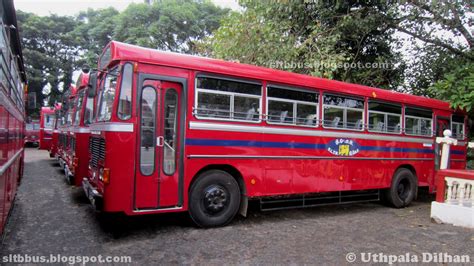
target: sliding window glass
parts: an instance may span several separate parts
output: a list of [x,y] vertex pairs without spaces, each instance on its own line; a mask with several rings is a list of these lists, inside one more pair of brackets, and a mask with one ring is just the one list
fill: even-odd
[[262,92],[260,84],[210,77],[198,77],[196,80],[196,94],[197,94],[194,113],[198,118],[202,118],[226,120],[247,121],[260,121],[261,99]]
[[401,119],[402,109],[401,105],[392,104],[375,101],[369,101],[368,130],[374,132],[380,132],[393,133],[397,134],[401,133]]
[[324,95],[323,106],[323,123],[324,127],[329,128],[336,128],[356,130],[364,130],[364,101],[361,99],[349,97],[328,94]]
[[294,88],[286,88],[274,86],[268,86],[267,91],[268,102],[267,119],[268,123],[279,124],[289,124],[314,127],[318,125],[318,104],[319,100],[318,93]]
[[405,107],[405,133],[409,135],[432,136],[433,132],[432,125],[432,111],[430,110],[415,108],[409,107]]
[[457,115],[453,115],[452,118],[452,127],[451,125],[453,137],[459,139],[464,139],[465,137],[464,117],[465,116]]

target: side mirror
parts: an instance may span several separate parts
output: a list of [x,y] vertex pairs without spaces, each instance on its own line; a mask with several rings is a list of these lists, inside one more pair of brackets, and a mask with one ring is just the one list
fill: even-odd
[[93,98],[96,96],[97,90],[97,72],[92,72],[89,77],[88,90],[87,88],[88,94],[88,98]]

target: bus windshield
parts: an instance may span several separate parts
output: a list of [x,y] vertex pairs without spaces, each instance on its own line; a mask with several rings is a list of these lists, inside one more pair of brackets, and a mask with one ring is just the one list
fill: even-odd
[[118,68],[115,68],[109,72],[106,76],[104,81],[102,89],[100,92],[100,94],[98,106],[99,106],[98,111],[98,121],[106,121],[110,120],[112,112],[113,105],[118,77]]
[[82,90],[78,95],[78,96],[75,113],[74,117],[75,117],[74,121],[74,125],[79,125],[80,114],[82,109],[83,102],[85,93],[85,90]]

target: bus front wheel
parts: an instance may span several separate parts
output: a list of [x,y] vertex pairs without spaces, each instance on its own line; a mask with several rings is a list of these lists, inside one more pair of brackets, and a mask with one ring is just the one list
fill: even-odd
[[199,227],[216,227],[228,224],[234,217],[238,211],[240,204],[240,190],[237,181],[227,172],[220,170],[212,170],[202,173],[192,185],[190,189],[189,198],[189,212],[192,219]]
[[391,205],[396,208],[402,208],[408,206],[415,199],[418,187],[417,184],[417,180],[414,174],[410,170],[405,168],[401,168],[396,171],[392,180],[391,187],[384,192],[384,197],[387,202]]

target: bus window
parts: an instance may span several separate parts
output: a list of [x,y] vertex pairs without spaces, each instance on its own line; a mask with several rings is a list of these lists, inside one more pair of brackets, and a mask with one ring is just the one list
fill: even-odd
[[76,106],[76,108],[74,117],[74,124],[75,126],[79,125],[80,114],[82,109],[83,99],[84,101],[85,90],[82,90],[78,95]]
[[114,99],[118,72],[116,67],[115,69],[110,71],[105,78],[105,80],[101,94],[99,105],[98,117],[98,121],[106,121],[110,120],[112,114],[112,110]]
[[261,108],[260,104],[261,100],[261,85],[230,80],[206,77],[198,77],[196,83],[196,88],[197,98],[195,111],[198,118],[206,118],[245,121],[259,121]]
[[173,175],[175,171],[176,166],[175,162],[176,154],[176,139],[177,129],[176,131],[177,123],[177,118],[178,96],[176,90],[172,89],[168,89],[165,96],[165,103],[164,126],[164,136],[163,165],[164,173],[167,175]]
[[86,102],[85,110],[83,120],[84,120],[84,124],[87,125],[91,124],[93,120],[93,114],[94,102],[94,98],[92,97],[87,97]]
[[375,101],[369,101],[368,127],[368,131],[376,132],[401,133],[401,117],[402,109],[401,105],[392,104]]
[[120,89],[117,117],[122,120],[126,120],[131,117],[132,103],[132,89],[133,69],[133,65],[129,63],[124,65]]
[[363,118],[364,108],[364,101],[360,99],[343,96],[338,96],[329,94],[324,96],[323,107],[323,123],[324,127],[331,128],[337,128],[359,130],[363,130],[364,128]]
[[405,110],[405,133],[409,135],[432,136],[432,111],[423,109],[414,108],[406,107]]
[[458,115],[453,115],[452,118],[452,123],[451,121],[452,127],[451,125],[453,137],[459,139],[464,139],[465,135],[465,129],[464,120],[464,116]]
[[267,90],[268,101],[267,120],[270,123],[292,124],[308,126],[317,126],[318,108],[319,97],[318,93],[287,88],[281,88],[273,86],[269,86]]
[[156,93],[154,88],[150,86],[146,86],[142,91],[141,102],[141,137],[140,160],[140,168],[143,175],[150,175],[154,172],[155,158],[155,141],[156,125],[155,127],[156,119]]

